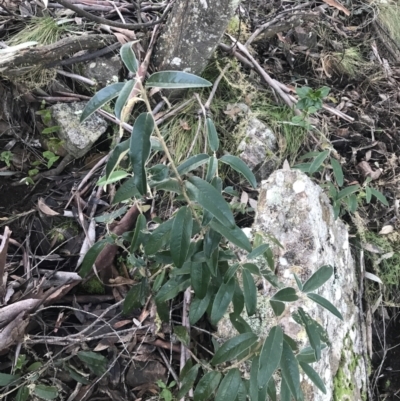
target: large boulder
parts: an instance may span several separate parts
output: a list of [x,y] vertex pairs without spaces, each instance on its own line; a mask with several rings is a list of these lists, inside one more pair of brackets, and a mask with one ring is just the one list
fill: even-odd
[[[334,267],[335,275],[316,292],[337,307],[343,316],[342,321],[306,297],[296,302],[286,304],[286,311],[278,321],[285,333],[295,339],[300,349],[308,345],[308,338],[304,328],[296,323],[290,314],[301,307],[326,330],[330,343],[322,352],[321,360],[312,365],[324,382],[327,390],[326,395],[319,391],[305,375],[301,375],[301,385],[306,401],[359,401],[366,395],[366,366],[363,349],[363,331],[360,325],[359,312],[354,295],[358,293],[357,281],[349,245],[347,228],[341,220],[334,220],[332,208],[327,197],[319,186],[315,184],[303,173],[297,170],[277,170],[268,179],[262,182],[255,221],[253,227],[253,233],[264,237],[266,242],[273,243],[268,240],[269,236],[275,237],[284,248],[275,246],[275,273],[284,285],[297,288],[293,272],[304,282],[323,265],[330,265]],[[249,317],[243,315],[256,334],[265,337],[272,326],[278,324],[268,301],[277,290],[265,282],[258,296],[258,310],[256,315]],[[226,340],[236,334],[228,316],[220,322],[218,330],[220,338]]]

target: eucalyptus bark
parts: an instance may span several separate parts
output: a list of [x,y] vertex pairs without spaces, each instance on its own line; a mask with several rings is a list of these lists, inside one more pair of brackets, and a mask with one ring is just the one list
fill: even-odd
[[200,74],[204,69],[212,56],[222,37],[241,0],[177,0],[173,7],[154,52],[153,61],[158,70],[177,70],[184,71],[196,74]]

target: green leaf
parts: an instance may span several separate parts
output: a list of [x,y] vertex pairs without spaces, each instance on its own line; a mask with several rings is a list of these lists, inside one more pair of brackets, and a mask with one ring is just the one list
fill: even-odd
[[68,365],[66,365],[65,368],[68,372],[71,378],[79,383],[86,385],[90,383],[90,382],[87,378],[83,376],[79,373],[72,367]]
[[0,387],[8,386],[10,384],[15,381],[19,378],[19,375],[14,375],[2,373],[0,373]]
[[251,251],[251,245],[249,240],[243,230],[235,225],[234,228],[228,227],[219,221],[213,219],[210,223],[211,228],[218,232],[227,239],[234,244],[243,249],[247,251]]
[[300,375],[299,371],[298,362],[295,357],[291,348],[286,342],[283,342],[283,346],[281,359],[280,363],[282,375],[288,386],[293,396],[296,400],[300,400],[301,398],[300,379]]
[[183,175],[191,171],[208,162],[209,158],[209,155],[202,153],[204,154],[198,154],[189,158],[177,167],[177,170],[180,175]]
[[206,263],[209,269],[211,274],[215,277],[217,276],[217,272],[219,259],[219,248],[216,248],[212,253],[210,257],[211,258],[206,259]]
[[206,233],[204,237],[204,255],[206,259],[209,259],[214,251],[218,248],[220,242],[222,237],[220,233],[212,229],[209,229]]
[[184,181],[188,191],[189,198],[190,197],[197,202],[206,210],[212,214],[220,223],[229,228],[233,229],[236,227],[234,218],[229,206],[219,191],[212,186],[212,185],[198,177],[189,177],[189,181]]
[[326,150],[322,152],[313,160],[309,169],[309,174],[314,174],[321,166],[325,160],[328,156],[330,152],[329,150]]
[[129,71],[135,74],[137,72],[138,68],[138,62],[136,57],[135,54],[132,49],[132,44],[135,42],[129,42],[125,44],[120,48],[120,55],[122,60]]
[[289,302],[293,302],[297,300],[298,300],[298,296],[296,295],[296,291],[295,289],[291,287],[287,287],[280,290],[270,299],[276,301]]
[[160,249],[166,245],[169,240],[169,238],[173,225],[174,219],[170,219],[165,222],[159,225],[151,234],[145,246],[145,251],[146,255],[153,255],[157,253]]
[[261,244],[250,252],[247,256],[248,261],[249,260],[254,259],[262,255],[270,248],[268,244]]
[[190,73],[178,71],[163,71],[154,73],[149,77],[146,83],[146,87],[155,87],[171,89],[190,88],[207,87],[212,86],[212,83],[202,78]]
[[81,268],[79,274],[82,278],[86,277],[87,275],[91,270],[97,258],[97,257],[107,244],[111,244],[113,242],[111,238],[106,238],[101,240],[96,243],[89,249],[84,258],[82,262]]
[[357,209],[358,207],[358,203],[357,198],[355,194],[352,194],[346,199],[348,208],[350,213],[354,213]]
[[27,369],[28,372],[33,372],[39,369],[43,366],[43,363],[39,361],[32,363]]
[[134,175],[134,182],[139,192],[143,195],[145,195],[147,191],[147,181],[146,177],[145,164],[150,154],[151,146],[150,137],[154,129],[155,122],[151,113],[141,113],[135,121],[133,127],[130,142],[130,147],[129,154]]
[[192,301],[189,312],[189,320],[191,325],[193,325],[199,321],[206,311],[210,303],[211,299],[211,293],[212,292],[208,291],[203,299],[200,299],[195,296],[195,297]]
[[299,277],[294,273],[293,274],[295,278],[296,283],[300,291],[304,290],[303,289],[303,285]]
[[120,92],[115,104],[114,111],[115,116],[120,120],[121,120],[122,116],[122,111],[129,98],[130,95],[137,81],[133,79],[126,82],[125,82],[124,86]]
[[328,265],[325,265],[320,268],[303,284],[303,288],[302,292],[308,293],[313,291],[321,287],[324,283],[330,279],[333,274],[334,270],[332,266]]
[[240,354],[244,351],[251,347],[258,339],[257,335],[251,332],[247,332],[232,338],[224,343],[218,350],[210,362],[212,365],[216,365],[221,364],[225,362],[233,360]]
[[341,165],[335,158],[331,157],[330,160],[337,185],[340,187],[342,187],[344,182],[344,178],[343,171]]
[[255,314],[257,309],[257,289],[255,285],[254,280],[251,273],[245,268],[242,273],[243,273],[243,289],[245,301],[246,309],[248,316],[251,316]]
[[53,386],[48,386],[41,384],[37,384],[39,385],[35,385],[33,392],[36,396],[42,399],[47,400],[52,400],[58,397],[58,391],[57,387]]
[[216,394],[215,401],[230,401],[235,400],[241,383],[241,375],[238,369],[234,368],[236,369],[231,369],[223,379]]
[[48,127],[42,130],[42,134],[48,134],[57,132],[62,128],[59,126],[51,126],[53,127]]
[[125,83],[114,83],[104,88],[99,91],[89,100],[84,109],[81,115],[80,120],[81,123],[85,121],[88,117],[105,104],[114,98],[118,96],[123,87],[124,87]]
[[389,205],[389,204],[385,196],[379,191],[373,188],[370,188],[370,190],[373,196],[374,196],[384,205],[388,207]]
[[370,187],[366,186],[365,188],[366,194],[366,202],[369,203],[370,203],[372,196],[372,192]]
[[235,313],[230,313],[229,317],[232,324],[240,334],[252,332],[252,330],[248,323],[239,315],[233,314]]
[[268,395],[272,401],[277,401],[277,396],[275,382],[273,378],[271,378],[268,383],[267,392]]
[[[315,352],[313,348],[311,347],[305,347],[298,353],[296,357],[299,362],[312,363],[316,362],[317,360],[315,356]],[[321,344],[321,349],[322,351],[325,347],[326,349],[326,344]]]
[[269,301],[275,315],[276,316],[278,317],[282,315],[285,309],[285,304],[283,303],[284,302],[271,300]]
[[182,382],[183,380],[191,369],[192,369],[193,365],[193,361],[192,359],[188,359],[181,371],[179,375],[179,381]]
[[217,388],[220,382],[222,375],[220,372],[210,371],[203,376],[198,383],[194,392],[194,401],[204,401],[211,397],[214,392]]
[[130,252],[133,253],[137,251],[143,240],[144,236],[142,231],[146,228],[146,224],[147,224],[145,216],[143,214],[139,214],[138,219],[137,217],[135,228],[130,247]]
[[316,371],[310,366],[306,363],[301,361],[299,361],[299,363],[301,367],[304,372],[317,387],[318,388],[325,394],[326,394],[326,389],[324,384],[322,380]]
[[106,176],[101,177],[97,182],[96,185],[101,186],[99,187],[103,186],[108,185],[112,183],[117,182],[127,177],[128,175],[129,174],[125,171],[119,170],[118,171],[114,171],[110,174],[109,178],[106,178]]
[[311,345],[315,352],[315,356],[317,361],[319,361],[321,357],[321,339],[319,335],[317,327],[314,320],[307,314],[304,311],[300,306],[297,312],[301,318]]
[[219,159],[223,163],[227,164],[236,171],[244,176],[251,185],[256,189],[257,185],[256,179],[253,173],[247,165],[246,163],[245,163],[238,157],[230,155],[225,155]]
[[89,351],[80,351],[76,354],[80,360],[85,363],[88,368],[97,376],[102,376],[106,371],[107,359],[102,355],[95,352]]
[[266,385],[279,365],[281,358],[283,346],[283,333],[282,329],[278,326],[274,326],[270,331],[262,347],[259,360],[259,367],[257,379],[258,387],[262,387]]
[[210,271],[205,263],[192,263],[191,268],[191,284],[196,295],[199,299],[203,299],[206,295],[211,275]]
[[180,342],[187,347],[189,347],[190,343],[190,337],[186,327],[180,326],[174,326],[174,333]]
[[170,178],[165,180],[164,180],[156,184],[155,187],[158,190],[162,190],[170,192],[174,192],[180,195],[182,193],[182,189],[180,184],[177,179]]
[[343,317],[336,307],[326,299],[323,297],[317,294],[310,293],[306,295],[309,297],[307,298],[309,298],[329,311],[338,318],[343,321]]
[[260,272],[258,266],[253,263],[244,263],[242,266],[243,268],[248,270],[251,273],[256,275],[260,275]]
[[134,183],[134,178],[130,178],[124,182],[119,188],[117,191],[113,200],[113,204],[116,204],[125,200],[133,198],[140,198],[141,196],[137,189],[135,184]]
[[125,298],[123,306],[123,313],[126,315],[132,312],[134,309],[139,308],[144,305],[148,296],[150,291],[148,282],[147,278],[143,278],[140,283],[133,285],[128,292]]
[[127,140],[120,143],[114,148],[108,161],[106,167],[106,179],[108,179],[116,167],[127,153],[129,149],[129,140]]
[[29,389],[27,386],[23,386],[19,388],[15,398],[15,401],[27,401],[29,397],[30,394]]
[[304,98],[308,96],[308,95],[312,90],[311,88],[307,86],[302,86],[304,87],[297,87],[296,90],[297,95],[301,98]]
[[172,256],[175,266],[179,268],[182,267],[187,257],[189,249],[193,224],[192,214],[190,209],[187,205],[186,207],[181,207],[175,217],[171,232],[170,247]]
[[232,300],[233,306],[234,311],[233,312],[235,316],[236,314],[238,317],[243,310],[244,306],[244,298],[242,290],[238,282],[236,280],[234,292]]
[[196,365],[192,367],[184,377],[181,383],[181,387],[179,391],[176,396],[176,399],[181,399],[192,387],[197,377],[200,365],[196,364]]
[[350,195],[355,192],[359,191],[360,187],[359,185],[353,185],[346,187],[340,191],[339,191],[337,196],[337,200],[339,200]]
[[288,385],[284,378],[282,376],[281,383],[281,388],[280,397],[280,401],[291,401],[292,399],[290,390]]
[[276,288],[280,288],[281,286],[276,275],[272,272],[266,269],[264,269],[261,273],[262,277],[264,277],[272,286]]
[[206,122],[207,126],[208,138],[208,142],[210,149],[212,152],[216,152],[218,150],[219,146],[219,140],[217,132],[213,121],[211,118],[207,117]]
[[214,177],[217,170],[218,164],[218,159],[214,156],[209,157],[207,172],[206,176],[206,180],[207,182],[211,182]]
[[181,292],[187,289],[190,285],[190,279],[185,280],[181,278],[182,276],[179,278],[175,278],[171,279],[164,284],[159,291],[155,297],[156,303],[162,303],[174,298]]
[[284,340],[291,348],[294,352],[297,352],[298,350],[298,346],[295,340],[287,335],[285,333],[283,336]]
[[105,213],[94,218],[95,222],[100,223],[110,223],[119,217],[125,214],[128,208],[128,206],[124,206],[110,213]]
[[216,295],[212,306],[210,320],[212,325],[216,325],[226,312],[229,305],[232,299],[235,288],[235,280],[231,279],[228,283],[225,283],[220,286],[218,291]]

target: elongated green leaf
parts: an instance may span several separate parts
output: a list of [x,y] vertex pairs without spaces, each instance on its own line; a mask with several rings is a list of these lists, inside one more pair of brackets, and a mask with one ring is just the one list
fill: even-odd
[[[325,329],[307,313],[301,308],[300,307],[297,311],[293,312],[292,315],[293,319],[300,325],[306,327],[306,324],[305,324],[307,320],[311,321],[320,337],[321,341],[329,345],[330,345],[330,342],[329,337]],[[304,316],[307,319],[303,319],[302,315]],[[300,316],[300,309],[301,309],[302,313]],[[321,345],[321,349],[323,349],[322,347]]]
[[80,360],[86,364],[86,365],[95,375],[100,376],[104,374],[106,370],[107,360],[104,356],[98,353],[90,351],[80,351],[76,354]]
[[277,277],[272,271],[265,269],[261,271],[261,275],[274,287],[276,288],[280,288],[282,286],[279,282]]
[[253,173],[247,165],[238,157],[230,155],[225,155],[219,159],[222,162],[228,165],[236,171],[244,176],[249,183],[255,188],[257,187],[257,182],[255,177]]
[[298,350],[298,346],[295,340],[287,335],[285,333],[283,336],[284,340],[291,348],[294,352],[297,352]]
[[233,312],[235,316],[236,314],[238,317],[243,310],[244,308],[244,296],[241,288],[238,282],[236,280],[234,292],[232,300],[233,306],[234,311]]
[[236,227],[234,218],[229,206],[219,191],[210,184],[198,177],[190,177],[188,181],[184,181],[187,189],[189,197],[199,203],[202,207],[213,215],[220,223],[229,228],[233,229]]
[[148,283],[147,278],[143,278],[141,282],[132,286],[128,292],[125,298],[123,306],[123,313],[126,315],[130,313],[135,309],[140,307],[144,305],[148,296],[149,292],[149,287]]
[[336,307],[326,299],[324,297],[320,296],[317,294],[310,293],[306,295],[309,297],[307,298],[309,298],[329,311],[334,315],[343,321],[343,317]]
[[113,200],[113,204],[115,204],[131,198],[140,198],[141,196],[137,189],[133,178],[130,178],[124,182],[119,188],[117,191]]
[[194,365],[193,366],[193,361],[192,359],[188,359],[181,371],[179,375],[179,381],[182,382],[188,373],[192,368]]
[[125,214],[128,208],[128,206],[124,206],[110,213],[105,213],[101,215],[94,218],[94,220],[98,223],[110,223],[119,217]]
[[241,334],[225,342],[218,350],[215,354],[210,363],[214,365],[220,364],[229,361],[233,360],[240,354],[244,351],[252,346],[258,339],[257,335],[251,332]]
[[132,253],[136,252],[140,245],[141,245],[143,238],[143,234],[142,229],[143,231],[146,227],[146,219],[144,215],[140,214],[137,219],[133,236],[130,247],[130,252]]
[[285,302],[293,302],[297,300],[298,300],[298,296],[296,295],[296,291],[295,289],[291,287],[287,287],[280,290],[271,298],[271,300]]
[[218,159],[214,156],[209,157],[208,166],[207,172],[206,179],[207,182],[211,182],[214,177],[217,170],[218,164]]
[[80,120],[81,123],[85,121],[88,117],[105,104],[109,101],[118,96],[123,87],[124,87],[125,83],[114,83],[104,88],[99,91],[89,100],[84,109],[81,115]]
[[297,312],[301,318],[311,345],[315,352],[316,361],[320,360],[321,354],[321,339],[319,335],[317,327],[314,320],[307,314],[304,311],[300,306]]
[[216,394],[215,401],[231,401],[235,399],[237,395],[239,388],[241,384],[241,375],[238,369],[234,368],[236,369],[231,369],[223,379]]
[[192,301],[189,312],[189,320],[191,325],[193,325],[199,321],[206,311],[210,303],[211,299],[211,293],[212,292],[208,291],[203,299],[198,299],[200,298],[195,297]]
[[293,274],[295,278],[296,283],[300,291],[302,291],[303,287],[303,285],[299,277],[294,273]]
[[322,380],[316,371],[310,366],[306,363],[301,361],[299,361],[299,363],[301,367],[304,372],[317,387],[318,388],[325,394],[326,394],[326,388]]
[[342,187],[344,182],[344,177],[342,168],[340,164],[335,158],[331,157],[330,160],[337,185],[340,187]]
[[29,397],[30,394],[29,389],[27,386],[23,386],[19,388],[15,398],[15,401],[27,401]]
[[379,191],[373,188],[370,188],[371,194],[384,205],[387,206],[389,206],[389,204],[385,196]]
[[275,315],[276,316],[278,317],[282,315],[285,309],[285,303],[278,301],[271,300],[269,301]]
[[326,150],[322,152],[317,156],[315,158],[311,164],[310,168],[309,169],[309,174],[314,174],[321,166],[325,160],[328,156],[330,152],[329,150]]
[[168,243],[170,234],[172,229],[174,219],[170,219],[163,223],[158,226],[151,234],[145,246],[145,251],[146,255],[153,255],[157,252]]
[[233,314],[235,313],[230,313],[229,317],[232,324],[240,334],[252,332],[252,330],[248,323],[239,315]]
[[183,175],[191,171],[208,162],[209,160],[209,155],[205,154],[198,154],[194,156],[193,156],[186,160],[181,164],[177,167],[177,170],[180,175]]
[[246,309],[248,316],[251,316],[255,314],[257,309],[257,289],[255,285],[254,280],[251,273],[247,269],[243,269],[243,289],[245,301]]
[[196,364],[196,365],[192,367],[184,377],[181,383],[181,387],[176,397],[178,400],[182,398],[192,387],[197,377],[200,365]]
[[282,375],[288,386],[292,395],[296,400],[300,400],[301,398],[300,379],[300,375],[299,371],[298,362],[295,357],[291,348],[286,342],[283,342],[283,346],[281,359],[280,363]]
[[190,337],[186,327],[182,326],[174,326],[174,333],[179,341],[184,345],[187,347],[189,347],[190,343]]
[[366,202],[369,203],[370,203],[372,196],[371,188],[368,186],[365,187],[366,197]]
[[212,253],[218,248],[220,241],[222,237],[220,233],[212,229],[209,229],[205,235],[204,238],[204,255],[206,259],[210,258]]
[[128,173],[125,171],[120,170],[116,171],[113,171],[107,179],[106,176],[101,177],[97,182],[96,185],[101,186],[109,185],[109,184],[120,181],[128,176]]
[[147,182],[145,168],[145,164],[150,154],[151,146],[150,137],[154,129],[154,119],[151,113],[141,113],[135,121],[132,131],[130,142],[130,147],[129,154],[134,175],[134,182],[139,192],[144,196],[147,191]]
[[351,194],[350,196],[345,199],[346,203],[347,203],[348,209],[351,212],[349,213],[353,213],[357,210],[358,206],[358,202],[357,198],[355,194]]
[[215,277],[217,276],[217,272],[219,259],[219,248],[216,248],[212,253],[210,257],[211,258],[206,259],[206,263],[209,269],[211,274]]
[[208,142],[210,149],[212,152],[216,152],[218,150],[219,146],[219,140],[217,132],[213,121],[211,118],[207,117],[206,122],[207,126],[208,138]]
[[212,306],[210,320],[212,325],[216,325],[226,312],[229,305],[232,299],[235,288],[235,280],[231,279],[228,283],[221,285],[216,295]]
[[179,276],[181,277],[171,279],[164,284],[159,291],[155,297],[156,303],[162,303],[172,299],[178,295],[181,292],[187,289],[190,285],[190,279],[184,280],[185,276]]
[[[309,346],[304,348],[297,354],[296,359],[300,362],[304,362],[308,364],[316,362],[317,360],[315,356],[315,352],[313,348]],[[326,349],[326,344],[321,344],[321,349],[322,351],[325,347]]]
[[258,266],[253,263],[245,263],[242,265],[244,269],[246,269],[251,273],[256,275],[260,275],[260,272]]
[[257,356],[253,358],[250,373],[250,379],[248,384],[249,394],[250,401],[259,401],[260,385],[259,387],[258,382],[259,362],[260,358],[261,357]]
[[214,371],[210,371],[203,376],[198,383],[194,392],[194,401],[204,401],[211,397],[214,392],[217,388],[221,380],[222,374],[219,372]]
[[275,382],[273,378],[272,377],[268,383],[267,392],[267,393],[271,401],[277,401],[277,396]]
[[359,185],[353,185],[346,187],[340,191],[339,192],[337,196],[337,200],[339,200],[352,194],[358,191],[359,191],[360,187]]
[[57,387],[53,386],[48,386],[41,384],[37,384],[39,385],[35,385],[33,392],[35,395],[42,399],[47,400],[52,400],[58,397],[58,391]]
[[14,375],[2,373],[0,373],[0,387],[4,387],[7,386],[18,379],[19,377],[19,375]]
[[247,396],[248,392],[246,386],[242,380],[239,386],[237,397],[235,401],[245,401],[247,400]]
[[303,285],[303,289],[302,291],[306,293],[309,292],[313,291],[321,287],[324,283],[330,279],[333,274],[334,270],[332,266],[328,265],[324,265],[315,272]]
[[120,48],[120,55],[122,60],[129,71],[135,74],[137,72],[138,68],[138,62],[135,54],[132,49],[132,44],[135,42],[129,42],[125,44]]
[[[68,372],[72,379],[78,382],[79,383],[86,385],[90,383],[90,381],[84,376],[80,373],[79,373],[72,367],[68,365],[65,365],[65,368]],[[87,376],[89,376],[88,374]]]
[[89,249],[84,258],[80,269],[79,274],[82,278],[86,277],[87,275],[91,270],[94,264],[97,257],[107,244],[109,244],[113,242],[110,238],[104,238],[106,239],[101,240],[96,243]]
[[267,244],[261,244],[250,252],[247,256],[248,261],[249,260],[254,259],[262,255],[269,249],[269,245]]
[[124,107],[128,100],[129,96],[133,89],[136,83],[136,80],[130,80],[126,82],[125,82],[124,86],[119,94],[119,95],[116,101],[114,109],[114,113],[117,118],[120,119],[122,118],[122,111]]
[[179,269],[183,265],[186,260],[188,253],[190,244],[193,222],[192,216],[190,208],[188,206],[184,207],[181,207],[175,217],[171,232],[170,247],[172,251],[172,258],[175,264]]
[[163,71],[154,73],[149,77],[146,83],[146,87],[155,87],[171,89],[189,88],[206,87],[212,86],[212,83],[202,78],[190,73],[178,71]]
[[202,299],[206,296],[209,283],[211,275],[210,271],[205,263],[197,263],[193,262],[191,266],[191,284],[196,296],[200,299]]
[[241,248],[247,251],[251,250],[251,245],[249,240],[244,232],[240,228],[235,225],[234,228],[228,227],[219,221],[213,219],[210,223],[211,228],[218,232],[231,242]]
[[282,329],[278,326],[274,326],[270,331],[267,337],[264,342],[260,355],[259,363],[259,367],[257,379],[258,387],[262,387],[266,385],[269,381],[280,363],[282,353],[283,345],[283,333]]
[[170,192],[174,192],[180,195],[182,193],[182,189],[177,179],[170,178],[165,180],[164,180],[156,184],[155,187],[158,190],[162,190]]
[[282,376],[281,384],[280,401],[291,401],[292,399],[290,390],[288,385],[284,378]]
[[110,175],[126,154],[128,152],[129,148],[129,139],[118,144],[114,149],[107,163],[106,168],[106,178],[107,180],[110,176]]

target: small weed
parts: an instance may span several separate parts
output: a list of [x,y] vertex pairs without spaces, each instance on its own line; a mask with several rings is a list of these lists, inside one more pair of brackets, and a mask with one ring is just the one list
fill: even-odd
[[0,161],[4,162],[7,165],[8,169],[11,165],[12,157],[13,157],[13,153],[10,151],[2,151],[0,155]]
[[161,391],[159,395],[160,400],[168,401],[172,401],[173,397],[172,393],[170,389],[177,385],[175,381],[173,381],[168,385],[163,382],[160,380],[159,380],[156,382],[159,387]]

